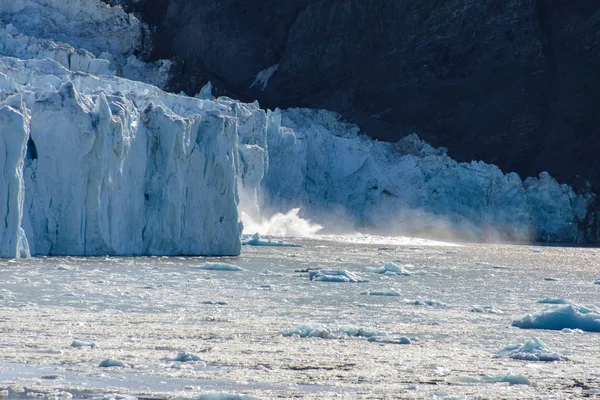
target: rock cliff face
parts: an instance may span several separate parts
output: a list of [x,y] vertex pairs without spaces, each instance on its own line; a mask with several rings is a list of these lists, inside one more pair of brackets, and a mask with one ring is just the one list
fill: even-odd
[[[354,0],[300,0],[247,2],[242,0],[111,0],[142,16],[142,20],[154,26],[154,57],[178,59],[170,88],[193,94],[208,80],[212,81],[218,94],[226,94],[246,100],[258,99],[264,107],[302,106],[334,110],[359,124],[369,135],[392,142],[409,133],[416,132],[433,145],[448,147],[450,155],[460,161],[480,159],[525,176],[536,175],[545,169],[559,180],[577,184],[588,179],[597,189],[600,184],[600,159],[596,156],[600,135],[600,5],[596,0],[565,1],[531,0],[461,0],[427,1],[385,0],[374,2]],[[264,89],[262,84],[251,86],[258,72],[276,64],[278,68]]]

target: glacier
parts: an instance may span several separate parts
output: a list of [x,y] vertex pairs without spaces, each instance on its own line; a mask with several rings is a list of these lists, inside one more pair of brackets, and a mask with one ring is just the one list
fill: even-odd
[[70,71],[51,60],[24,60],[2,57],[0,61],[0,112],[2,136],[0,169],[3,185],[0,221],[5,221],[2,227],[1,257],[22,256],[27,247],[32,255],[134,255],[153,254],[224,255],[239,254],[241,246],[241,227],[238,216],[236,174],[238,160],[236,122],[215,102],[168,94],[152,86],[115,77],[99,77]]
[[[356,232],[482,241],[510,240],[579,243],[585,240],[583,230],[594,194],[578,194],[543,171],[539,177],[522,180],[516,173],[503,173],[498,167],[481,162],[459,163],[449,157],[444,149],[433,148],[413,133],[394,144],[372,140],[331,111],[307,109],[263,110],[259,104],[212,96],[210,83],[194,97],[167,93],[159,89],[167,84],[170,61],[147,64],[136,57],[152,48],[143,23],[117,6],[113,8],[97,0],[25,0],[18,2],[4,0],[0,2],[0,219],[0,257],[39,255],[176,255],[238,255],[241,248],[242,218],[248,231],[277,221],[277,231],[295,235],[314,235],[316,231],[340,233]],[[288,227],[300,221],[304,229]]]

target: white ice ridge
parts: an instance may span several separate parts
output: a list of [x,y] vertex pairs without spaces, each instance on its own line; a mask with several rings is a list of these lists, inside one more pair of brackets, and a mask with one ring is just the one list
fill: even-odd
[[548,173],[522,181],[516,173],[504,174],[498,167],[481,162],[459,163],[448,157],[444,149],[435,149],[412,134],[395,143],[378,142],[360,134],[357,126],[340,121],[338,114],[321,110],[293,109],[262,113],[255,104],[236,106],[240,121],[240,149],[242,190],[248,195],[242,198],[243,209],[268,216],[297,208],[301,208],[301,216],[326,227],[351,230],[356,229],[381,234],[437,234],[447,238],[453,235],[476,240],[530,240],[576,242],[581,239],[578,223],[584,220],[592,195],[577,195],[569,186],[557,183]]
[[241,248],[241,225],[238,218],[236,173],[238,161],[236,119],[228,116],[232,110],[214,102],[168,94],[152,86],[113,77],[99,77],[69,71],[52,60],[28,60],[0,57],[0,241],[0,257],[13,257],[26,254],[27,244],[33,255],[131,255],[154,254],[237,255]]
[[127,14],[121,7],[111,7],[99,0],[80,0],[76,1],[54,0],[0,0],[0,55],[16,57],[23,59],[51,58],[70,70],[100,75],[117,75],[131,79],[140,80],[162,87],[166,86],[171,63],[162,59],[154,63],[144,63],[135,56],[140,53],[148,54],[151,50],[150,34],[147,27],[131,14]]

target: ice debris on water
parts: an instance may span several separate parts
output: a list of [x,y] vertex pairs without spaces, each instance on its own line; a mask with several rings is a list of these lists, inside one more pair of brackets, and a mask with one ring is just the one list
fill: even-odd
[[221,392],[208,392],[210,393],[199,394],[201,395],[191,397],[187,396],[177,396],[170,399],[171,400],[263,400],[259,398],[251,395],[245,395],[233,394]]
[[90,342],[86,342],[75,340],[73,340],[71,344],[71,347],[81,348],[82,347],[89,347],[93,349],[96,346],[95,343]]
[[528,314],[522,317],[513,320],[512,325],[524,329],[536,329],[561,330],[565,328],[578,329],[589,332],[600,332],[600,314],[597,308],[592,306],[586,306],[573,304],[550,307],[536,314]]
[[386,337],[388,336],[387,332],[381,331],[374,331],[363,328],[341,327],[329,327],[318,325],[303,325],[287,331],[281,334],[285,337],[297,336],[303,338],[339,339],[346,337],[359,337],[363,338],[380,337]]
[[106,359],[102,361],[101,361],[99,365],[99,367],[105,368],[110,367],[124,367],[127,365],[123,362],[118,360],[112,359]]
[[508,358],[527,361],[558,361],[569,360],[566,357],[550,350],[545,343],[536,337],[533,337],[524,343],[506,347],[502,350],[496,353],[495,358]]
[[346,270],[338,269],[321,269],[319,270],[315,270],[309,271],[309,278],[311,281],[334,282],[369,282],[361,278],[356,274]]
[[281,240],[277,239],[269,238],[262,237],[259,233],[255,233],[255,234],[251,236],[247,235],[242,235],[242,245],[251,246],[259,246],[282,247],[303,247],[302,245]]
[[380,274],[393,274],[397,275],[408,276],[413,275],[413,272],[405,267],[412,267],[411,265],[403,266],[392,263],[386,263],[381,267],[375,268],[367,267],[363,270],[366,272]]
[[245,269],[241,267],[235,265],[224,263],[205,263],[205,264],[198,266],[191,267],[194,269],[204,270],[217,271],[244,271]]

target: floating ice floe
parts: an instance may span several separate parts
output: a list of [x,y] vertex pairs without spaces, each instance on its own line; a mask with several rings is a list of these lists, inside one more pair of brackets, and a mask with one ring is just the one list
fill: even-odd
[[536,337],[533,337],[525,343],[507,347],[496,353],[495,357],[500,358],[510,358],[518,360],[531,361],[559,361],[568,360],[568,358],[550,350],[546,345],[546,344]]
[[221,392],[208,392],[210,393],[199,394],[201,395],[191,397],[187,396],[177,396],[170,399],[171,400],[263,400],[259,398],[251,395],[243,395],[233,394]]
[[127,365],[123,362],[118,360],[112,359],[106,359],[102,361],[101,361],[99,365],[99,367],[107,368],[108,367],[126,367]]
[[312,282],[312,280],[325,282],[367,282],[369,281],[360,278],[357,274],[350,272],[346,270],[336,269],[321,269],[317,270],[309,271],[309,278]]
[[255,233],[255,234],[251,236],[247,235],[243,235],[242,240],[242,245],[251,246],[261,246],[284,247],[303,247],[302,245],[283,241],[283,240],[262,237],[259,233]]
[[205,263],[205,264],[198,266],[191,267],[194,269],[204,270],[217,271],[244,271],[245,269],[241,267],[235,265],[224,263]]
[[393,289],[388,289],[386,290],[375,290],[362,292],[360,293],[364,295],[377,296],[400,296],[399,292]]
[[504,312],[498,309],[497,309],[490,305],[482,305],[484,306],[478,305],[473,305],[470,310],[471,312],[489,314],[503,314]]
[[546,309],[539,313],[526,315],[520,318],[513,320],[512,325],[524,329],[536,329],[559,330],[566,328],[575,329],[579,329],[590,332],[600,332],[600,314],[595,306],[585,306],[573,304],[563,306],[557,306]]
[[560,298],[548,297],[538,301],[538,303],[543,304],[571,304],[573,303],[569,300],[562,298]]
[[[387,263],[381,267],[376,268],[372,268],[368,267],[363,270],[366,272],[380,274],[393,274],[397,275],[408,276],[413,275],[412,271],[406,268],[406,266],[402,266],[392,263]],[[411,267],[411,265],[406,265]]]

